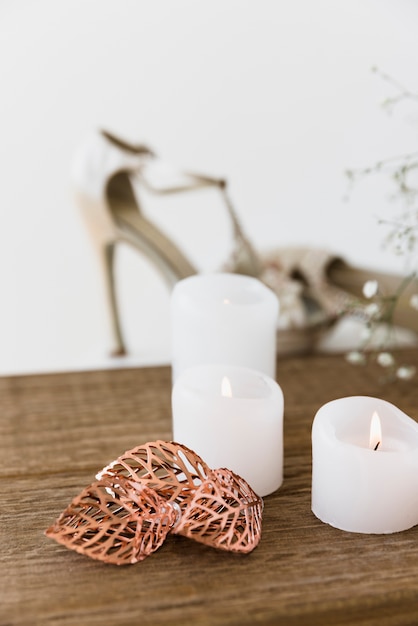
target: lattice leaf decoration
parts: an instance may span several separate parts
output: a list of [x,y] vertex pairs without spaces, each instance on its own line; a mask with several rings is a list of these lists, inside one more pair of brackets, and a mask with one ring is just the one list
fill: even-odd
[[128,451],[98,473],[97,480],[79,494],[46,532],[48,536],[69,548],[98,560],[120,565],[141,561],[161,546],[170,530],[215,548],[239,552],[250,552],[260,541],[263,503],[246,481],[227,469],[211,470],[198,455],[183,445],[172,442],[155,441]]
[[51,527],[46,531],[46,535],[67,547],[95,559],[119,565],[141,561],[160,547],[177,518],[177,512],[153,490],[126,482],[112,485],[107,481],[98,481],[85,488],[70,504]]
[[190,494],[194,494],[196,489],[208,476],[210,469],[197,454],[185,446],[174,442],[157,441],[147,443],[126,452],[98,473],[96,478],[117,481],[121,478],[128,478],[157,491],[160,496],[168,500],[177,502],[182,509],[186,505]]
[[183,535],[213,547],[236,552],[250,552],[256,547],[261,537],[261,529],[263,505],[263,501],[251,488],[245,480],[226,469],[210,471],[210,477],[199,486],[177,525],[173,528],[174,533]]

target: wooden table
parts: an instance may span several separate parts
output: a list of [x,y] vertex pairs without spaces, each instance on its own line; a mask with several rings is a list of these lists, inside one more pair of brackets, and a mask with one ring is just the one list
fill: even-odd
[[[0,581],[0,625],[111,625],[244,624],[327,625],[353,624],[382,625],[418,624],[418,528],[387,536],[360,535],[342,532],[319,522],[310,511],[311,450],[310,431],[314,414],[325,401],[345,395],[375,395],[391,401],[418,420],[418,389],[415,381],[382,386],[375,371],[349,366],[339,355],[289,359],[278,362],[278,378],[285,394],[285,481],[279,492],[266,498],[262,542],[251,555],[235,555],[218,551],[180,537],[170,536],[160,550],[140,564],[120,568],[94,561],[68,550],[43,536],[43,532],[79,490],[91,482],[96,471],[128,448],[156,439],[170,439],[170,370],[166,368],[134,369],[7,378],[0,379],[0,528],[1,532]],[[404,357],[418,365],[418,352],[412,351]]]

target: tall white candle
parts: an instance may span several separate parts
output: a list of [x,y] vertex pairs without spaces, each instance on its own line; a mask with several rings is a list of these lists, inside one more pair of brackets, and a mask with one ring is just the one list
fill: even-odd
[[418,424],[395,406],[383,400],[369,397],[356,396],[336,400],[326,404],[316,413],[312,430],[312,510],[319,519],[342,530],[364,533],[389,533],[404,530],[418,524]]
[[276,349],[276,333],[278,313],[278,301],[276,295],[257,279],[235,274],[219,273],[193,276],[178,282],[173,291],[171,303],[173,380],[187,368],[206,363],[223,363],[256,369],[275,379]]
[[283,479],[283,394],[278,384],[263,373],[246,368],[220,365],[202,365],[184,371],[178,378],[173,388],[172,397],[174,440],[191,448],[212,468],[226,467],[244,478],[261,497],[271,493],[280,487]]

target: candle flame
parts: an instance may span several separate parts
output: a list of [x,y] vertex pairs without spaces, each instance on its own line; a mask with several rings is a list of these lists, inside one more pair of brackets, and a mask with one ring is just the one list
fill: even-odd
[[227,376],[224,376],[222,380],[221,387],[221,395],[224,397],[232,397],[232,391],[231,384]]
[[381,445],[382,439],[382,435],[381,424],[380,419],[377,412],[375,411],[372,416],[371,421],[370,428],[370,432],[369,447],[374,450],[377,450],[379,445]]

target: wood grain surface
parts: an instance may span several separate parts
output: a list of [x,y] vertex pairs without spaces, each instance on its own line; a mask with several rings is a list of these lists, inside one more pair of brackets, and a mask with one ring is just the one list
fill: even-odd
[[[380,385],[377,371],[349,366],[340,355],[279,360],[277,378],[285,394],[285,480],[280,490],[265,499],[262,543],[248,556],[220,552],[180,537],[170,536],[160,550],[141,563],[123,568],[96,562],[65,549],[43,535],[43,531],[82,488],[92,481],[97,470],[127,449],[153,439],[171,439],[171,376],[169,367],[5,378],[0,380],[0,626],[58,624],[63,626],[212,624],[393,625],[418,624],[418,527],[393,535],[363,535],[342,532],[319,522],[310,511],[311,452],[310,433],[313,415],[324,402],[347,395],[372,395],[391,401],[418,421],[418,390],[416,382]],[[412,350],[404,357],[418,365],[418,352]]]

